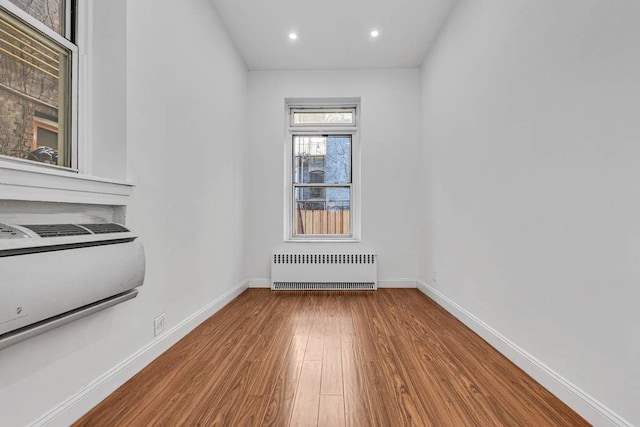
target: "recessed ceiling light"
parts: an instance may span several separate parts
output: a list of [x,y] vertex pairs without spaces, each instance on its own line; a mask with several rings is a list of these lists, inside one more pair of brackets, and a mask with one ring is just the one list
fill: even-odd
[[298,37],[298,35],[296,33],[292,32],[289,34],[289,38],[292,40],[296,40]]
[[372,30],[370,34],[371,36],[371,37],[375,38],[379,36],[379,31],[377,30]]

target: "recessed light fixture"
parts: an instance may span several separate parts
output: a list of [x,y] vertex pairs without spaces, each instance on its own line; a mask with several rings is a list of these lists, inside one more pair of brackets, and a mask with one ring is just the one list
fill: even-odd
[[370,36],[373,38],[375,38],[379,36],[379,31],[374,29],[370,32]]
[[289,39],[291,40],[295,40],[299,37],[298,36],[295,32],[291,32],[290,34],[289,32]]

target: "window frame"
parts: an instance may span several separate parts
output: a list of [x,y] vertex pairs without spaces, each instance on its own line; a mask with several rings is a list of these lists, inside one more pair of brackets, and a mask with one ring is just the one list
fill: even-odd
[[[285,102],[285,132],[284,155],[285,172],[284,199],[284,234],[283,241],[288,242],[359,242],[361,238],[361,228],[360,219],[361,209],[360,196],[361,192],[360,173],[360,98],[287,98]],[[350,235],[296,235],[294,227],[295,193],[297,187],[308,187],[308,184],[294,183],[293,161],[294,157],[294,136],[317,136],[320,135],[347,135],[351,137],[351,182],[335,184],[331,183],[323,183],[322,187],[350,187]],[[353,110],[353,124],[293,124],[293,113],[303,111],[308,112],[317,112],[331,110]],[[312,183],[313,188],[319,186]]]
[[35,150],[37,147],[37,134],[39,128],[43,129],[57,133],[59,132],[59,124],[53,121],[36,116],[34,117],[33,128],[32,150]]
[[[77,16],[78,10],[72,13],[72,2],[78,7],[83,2],[76,2],[68,0],[64,3],[66,9],[64,27],[65,36],[61,35],[8,0],[0,0],[0,6],[10,15],[36,32],[47,38],[54,43],[69,51],[69,77],[68,81],[69,89],[64,95],[68,103],[68,111],[62,113],[69,116],[66,126],[70,127],[67,131],[69,141],[64,141],[70,151],[70,165],[54,165],[0,154],[0,167],[16,165],[33,166],[44,171],[49,170],[55,170],[80,173],[83,165],[79,163],[79,113],[79,95],[80,89],[79,62],[80,50],[79,45],[69,40],[73,34],[72,15]],[[78,34],[77,27],[74,34]]]
[[321,113],[326,112],[329,110],[335,112],[352,112],[353,123],[333,123],[329,125],[325,124],[324,126],[329,126],[332,128],[344,128],[357,127],[356,107],[342,107],[330,106],[319,108],[315,105],[307,107],[299,106],[294,106],[289,109],[290,113],[289,122],[291,128],[312,128],[320,126],[324,124],[311,123],[294,123],[294,113]]

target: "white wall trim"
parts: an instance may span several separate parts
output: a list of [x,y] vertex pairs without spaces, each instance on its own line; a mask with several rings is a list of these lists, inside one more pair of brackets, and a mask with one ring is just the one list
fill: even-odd
[[378,279],[378,288],[416,288],[417,286],[416,279],[399,278],[397,279]]
[[269,288],[271,287],[271,283],[270,278],[253,278],[248,280],[249,285],[249,288]]
[[71,171],[17,162],[12,162],[2,158],[0,162],[0,188],[3,200],[14,200],[52,202],[112,205],[126,205],[135,184],[129,182],[80,174]]
[[35,421],[30,425],[35,426],[67,426],[76,421],[105,398],[182,338],[248,288],[248,281],[245,280],[188,317],[121,362]]
[[583,417],[589,422],[596,426],[619,426],[632,427],[632,424],[606,406],[554,371],[532,355],[521,348],[487,324],[424,281],[418,280],[417,287],[420,291],[429,297],[462,322],[496,349]]
[[[403,279],[378,279],[378,288],[417,288],[416,279],[401,278]],[[249,280],[249,288],[271,288],[271,283],[270,278],[253,278]]]

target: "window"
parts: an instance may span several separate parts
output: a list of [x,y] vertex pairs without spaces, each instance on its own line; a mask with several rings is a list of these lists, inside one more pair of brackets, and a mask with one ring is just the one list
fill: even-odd
[[73,42],[73,0],[5,0],[0,3],[0,155],[29,161],[49,164],[76,169],[74,115],[73,101],[76,94],[77,73],[73,72],[78,49]]
[[288,193],[286,198],[287,240],[353,240],[359,238],[359,226],[357,205],[358,195],[357,189],[358,163],[357,126],[358,100],[337,101],[315,100],[288,100],[287,105],[287,189]]

